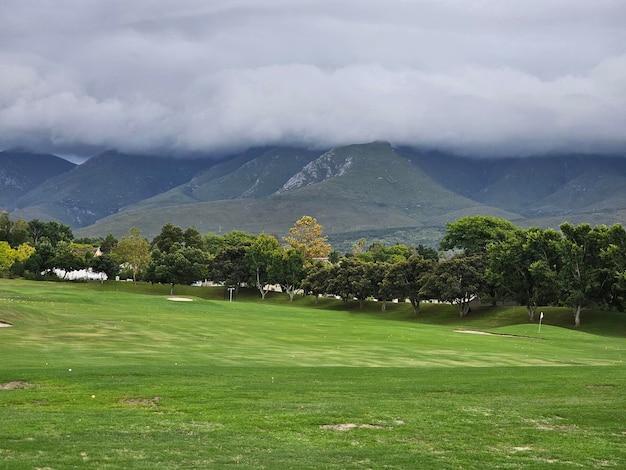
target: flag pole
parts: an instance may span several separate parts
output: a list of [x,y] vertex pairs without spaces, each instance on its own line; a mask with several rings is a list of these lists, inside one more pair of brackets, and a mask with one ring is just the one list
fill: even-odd
[[540,312],[539,325],[539,329],[538,333],[541,333],[541,328],[542,322],[544,315],[544,313],[542,312]]

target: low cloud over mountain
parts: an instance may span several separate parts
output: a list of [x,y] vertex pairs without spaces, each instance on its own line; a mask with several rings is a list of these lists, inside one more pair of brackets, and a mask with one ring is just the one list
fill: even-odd
[[395,144],[431,146],[474,154],[529,154],[559,151],[624,152],[626,111],[626,2],[569,0],[512,2],[400,1],[377,2],[348,0],[325,2],[272,0],[263,2],[128,0],[85,2],[77,0],[29,3],[10,0],[4,3],[0,24],[0,149],[19,145],[60,154],[86,156],[111,148],[133,153],[211,153],[277,143],[322,148],[356,142],[387,140]]

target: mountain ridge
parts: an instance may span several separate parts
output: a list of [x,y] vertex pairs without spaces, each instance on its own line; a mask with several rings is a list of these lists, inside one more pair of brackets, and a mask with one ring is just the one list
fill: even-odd
[[[462,157],[435,150],[395,147],[384,141],[318,150],[276,146],[250,149],[221,160],[173,159],[105,152],[78,166],[71,164],[65,170],[51,175],[7,203],[13,203],[13,217],[52,219],[69,224],[78,235],[101,236],[109,232],[119,237],[136,225],[146,237],[154,236],[165,222],[195,227],[201,231],[225,231],[233,229],[282,234],[303,214],[315,215],[332,238],[349,240],[351,233],[389,234],[428,233],[424,241],[433,239],[445,229],[445,223],[465,215],[486,214],[509,219],[520,225],[554,225],[566,220],[621,221],[626,210],[626,158],[597,155],[589,156],[575,155],[488,159]],[[0,175],[7,171],[0,157]]]

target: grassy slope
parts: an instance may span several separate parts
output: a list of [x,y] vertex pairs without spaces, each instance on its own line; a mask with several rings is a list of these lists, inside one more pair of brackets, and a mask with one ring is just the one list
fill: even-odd
[[[581,331],[556,326],[571,321],[570,314],[559,309],[548,309],[542,331],[524,322],[523,308],[476,309],[470,318],[460,321],[451,307],[426,304],[420,319],[411,316],[407,305],[392,304],[384,316],[373,303],[361,312],[355,305],[325,300],[316,305],[306,297],[289,306],[279,294],[261,303],[250,293],[231,303],[222,301],[222,290],[177,287],[177,295],[192,295],[194,302],[167,302],[167,287],[119,283],[66,285],[3,280],[0,286],[0,318],[15,325],[0,330],[1,384],[18,379],[35,385],[21,390],[0,390],[0,454],[5,468],[208,468],[534,468],[621,467],[626,466],[625,431],[624,317],[617,314],[587,314]],[[456,328],[485,329],[528,337],[489,336],[455,333]],[[345,431],[330,427],[344,424]]]

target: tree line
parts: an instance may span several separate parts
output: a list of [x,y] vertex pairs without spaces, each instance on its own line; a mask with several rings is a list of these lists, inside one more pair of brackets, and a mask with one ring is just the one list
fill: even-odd
[[384,311],[387,302],[395,299],[408,300],[417,315],[423,299],[435,299],[457,305],[461,318],[469,313],[471,301],[513,301],[526,306],[530,322],[534,321],[537,308],[542,305],[564,305],[572,308],[575,325],[580,325],[582,311],[589,307],[623,309],[626,290],[626,233],[621,225],[600,226],[561,224],[560,230],[519,227],[508,221],[490,216],[468,216],[447,224],[445,234],[437,250],[425,246],[409,247],[400,244],[391,246],[359,240],[350,252],[342,255],[332,251],[322,228],[313,217],[305,216],[298,220],[284,238],[262,233],[258,235],[235,231],[220,235],[209,233],[202,235],[193,227],[183,229],[170,223],[164,225],[158,235],[149,242],[136,227],[118,241],[112,235],[99,239],[75,239],[69,226],[53,222],[12,220],[5,213],[0,215],[0,270],[8,275],[39,279],[48,278],[54,268],[69,271],[86,268],[105,273],[111,278],[118,276],[156,283],[170,284],[172,294],[176,285],[208,280],[236,289],[243,285],[255,286],[263,300],[272,285],[278,285],[292,301],[297,292],[318,296],[336,296],[347,302],[356,299],[361,303],[370,297],[379,300]]

